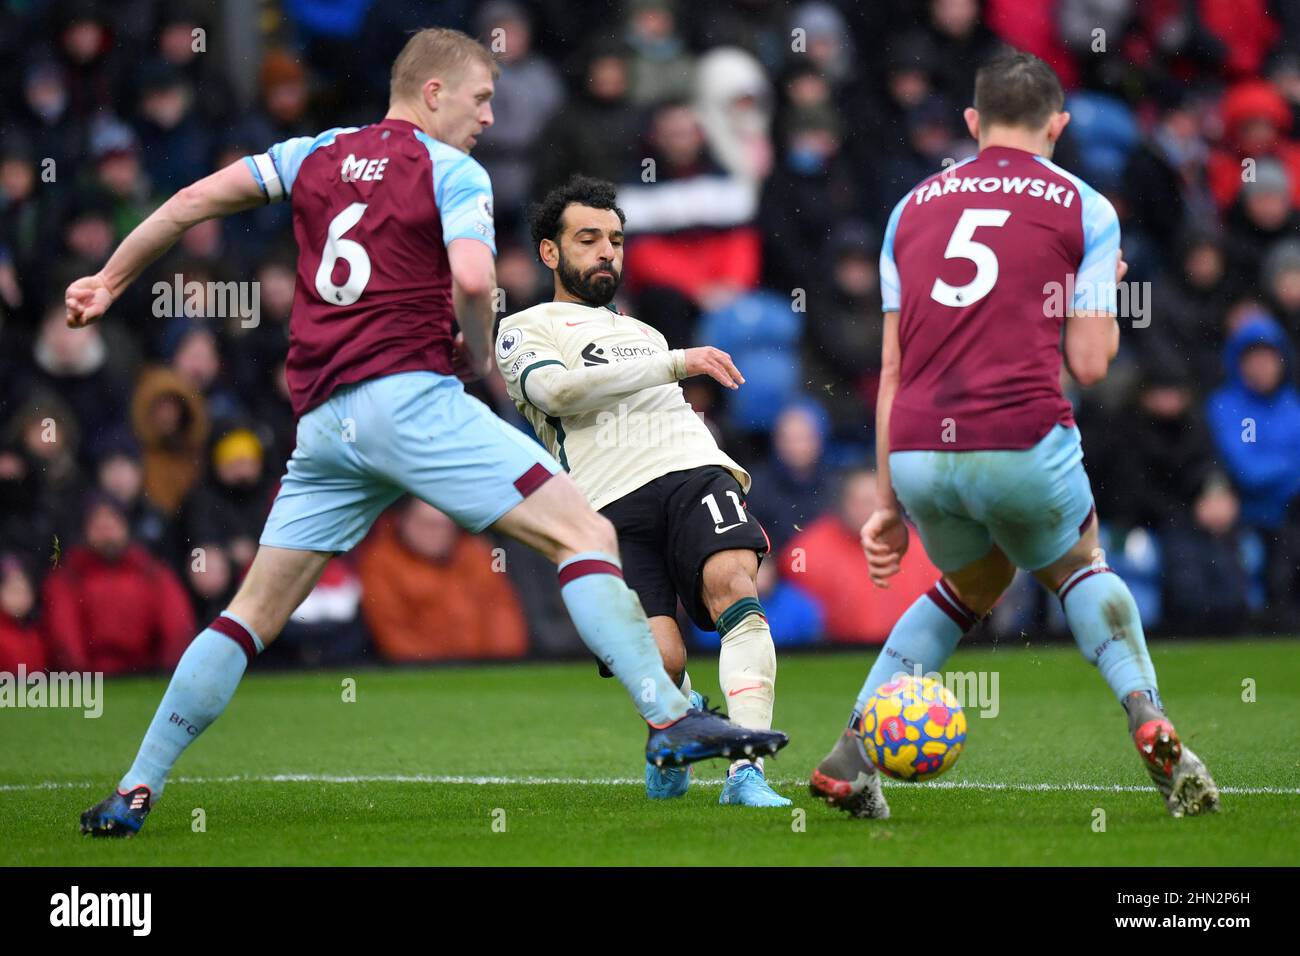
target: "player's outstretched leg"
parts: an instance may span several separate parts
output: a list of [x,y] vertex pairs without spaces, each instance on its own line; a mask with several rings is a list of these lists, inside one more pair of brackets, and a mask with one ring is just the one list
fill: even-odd
[[131,836],[138,832],[163,791],[168,774],[184,750],[222,713],[231,700],[249,661],[277,636],[290,615],[312,589],[331,554],[264,547],[258,553],[233,603],[192,641],[179,662],[131,766],[110,795],[80,816],[80,832],[97,836]]
[[847,727],[825,759],[814,770],[810,784],[811,794],[857,817],[888,818],[889,810],[880,785],[878,770],[866,755],[861,739],[861,718],[867,703],[879,687],[901,672],[910,676],[937,672],[948,660],[960,639],[990,611],[1014,576],[1015,568],[996,545],[984,557],[963,568],[944,575],[898,619],[861,688]]
[[1217,811],[1220,794],[1204,763],[1184,745],[1163,710],[1155,672],[1149,655],[1137,605],[1123,580],[1101,560],[1095,519],[1073,550],[1049,568],[1035,574],[1042,584],[1053,589],[1061,601],[1068,624],[1082,655],[1098,669],[1128,714],[1130,734],[1169,812],[1177,818]]
[[855,719],[842,733],[831,750],[813,771],[810,782],[810,792],[814,797],[857,818],[887,819],[891,813],[881,787],[881,775],[866,753],[861,737],[859,726]]
[[[774,644],[766,616],[757,596],[758,555],[753,550],[729,549],[712,554],[703,565],[700,586],[705,605],[715,620],[720,639],[719,680],[731,719],[742,726],[763,729],[771,728],[775,697],[776,658]],[[766,779],[762,759],[732,761],[719,798],[719,804],[756,807],[782,807],[791,805],[791,801],[774,790]]]
[[773,754],[789,741],[784,733],[743,728],[714,713],[693,708],[666,672],[639,600],[623,581],[614,528],[609,521],[592,510],[579,489],[566,474],[553,475],[495,523],[494,528],[538,550],[557,562],[562,598],[584,643],[624,686],[649,728],[646,757],[657,766],[677,766],[708,758]]
[[1205,765],[1179,738],[1172,724],[1158,706],[1143,692],[1135,691],[1123,701],[1128,716],[1130,733],[1152,780],[1156,785],[1169,811],[1174,817],[1191,816],[1218,811],[1220,799],[1218,788]]

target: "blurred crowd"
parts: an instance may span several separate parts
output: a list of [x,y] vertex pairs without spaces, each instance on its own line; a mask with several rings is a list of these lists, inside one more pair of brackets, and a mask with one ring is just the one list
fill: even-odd
[[[686,393],[723,445],[754,473],[750,505],[774,540],[761,583],[777,643],[876,642],[936,573],[917,544],[890,591],[869,588],[856,530],[876,504],[871,459],[881,331],[878,254],[888,211],[914,183],[975,151],[961,119],[978,65],[1007,43],[1042,56],[1062,77],[1072,118],[1055,159],[1109,195],[1120,214],[1133,297],[1119,360],[1106,383],[1084,392],[1065,379],[1083,435],[1110,562],[1129,578],[1148,627],[1175,633],[1292,628],[1300,553],[1300,397],[1294,359],[1300,312],[1300,6],[1278,0],[722,0],[698,5],[675,0],[409,0],[117,0],[0,1],[0,664],[125,671],[171,666],[197,628],[226,604],[250,559],[295,436],[283,376],[296,258],[287,203],[196,226],[89,330],[66,329],[61,291],[72,278],[99,270],[117,241],[178,187],[288,137],[377,120],[386,108],[389,65],[412,28],[453,25],[485,40],[500,59],[494,122],[474,152],[494,181],[501,285],[509,313],[543,300],[551,282],[527,243],[526,205],[577,171],[615,181],[629,221],[622,309],[661,328],[673,347],[707,343],[730,351],[750,383],[734,396],[694,379]],[[546,566],[513,543],[466,535],[430,506],[408,499],[390,509],[356,553],[336,559],[267,657],[285,663],[568,655],[581,650]],[[1059,612],[1031,588],[1017,586],[994,615],[994,631],[1040,633],[1059,627]],[[496,376],[474,387],[500,414],[526,430]],[[214,295],[227,282],[257,283],[255,316]],[[237,14],[256,43],[231,29]]]

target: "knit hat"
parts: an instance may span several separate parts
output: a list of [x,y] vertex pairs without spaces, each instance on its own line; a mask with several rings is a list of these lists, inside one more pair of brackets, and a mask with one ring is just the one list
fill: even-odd
[[256,459],[260,464],[264,453],[262,443],[251,429],[236,428],[223,435],[214,445],[212,457],[214,467],[218,468],[230,461],[249,458]]
[[1300,240],[1288,239],[1276,243],[1272,246],[1263,260],[1261,267],[1261,276],[1265,286],[1270,287],[1282,273],[1290,271],[1300,270]]
[[1284,165],[1276,159],[1262,157],[1256,165],[1254,179],[1245,183],[1242,190],[1245,196],[1280,193],[1290,194],[1292,186],[1290,174]]

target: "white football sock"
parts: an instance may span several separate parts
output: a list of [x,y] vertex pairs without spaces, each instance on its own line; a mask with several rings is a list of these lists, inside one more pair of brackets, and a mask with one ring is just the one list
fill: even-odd
[[719,664],[720,686],[725,694],[728,713],[734,723],[750,729],[770,729],[774,704],[774,685],[776,673],[775,649],[766,618],[756,611],[747,615],[721,637]]

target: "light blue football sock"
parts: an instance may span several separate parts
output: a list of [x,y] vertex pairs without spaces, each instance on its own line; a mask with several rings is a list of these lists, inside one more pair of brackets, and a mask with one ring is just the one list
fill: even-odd
[[181,754],[224,710],[233,696],[248,663],[263,647],[262,642],[247,624],[226,610],[194,639],[183,654],[142,742],[134,762],[119,784],[118,791],[127,792],[141,785],[149,787],[155,800],[162,794],[168,774]]
[[561,564],[558,570],[562,597],[577,630],[586,645],[623,684],[643,718],[653,725],[662,726],[683,716],[689,708],[689,701],[664,669],[661,656],[638,598],[624,583],[621,567],[615,557],[601,552],[580,553]]
[[1142,691],[1162,710],[1155,671],[1149,655],[1137,605],[1124,581],[1107,566],[1094,565],[1080,569],[1070,576],[1058,591],[1069,627],[1083,656],[1095,665],[1122,704],[1127,696],[1135,691]]
[[897,621],[868,675],[855,703],[853,721],[877,690],[900,672],[910,675],[937,672],[951,655],[962,636],[979,622],[978,616],[961,602],[941,578],[926,594],[919,597]]

